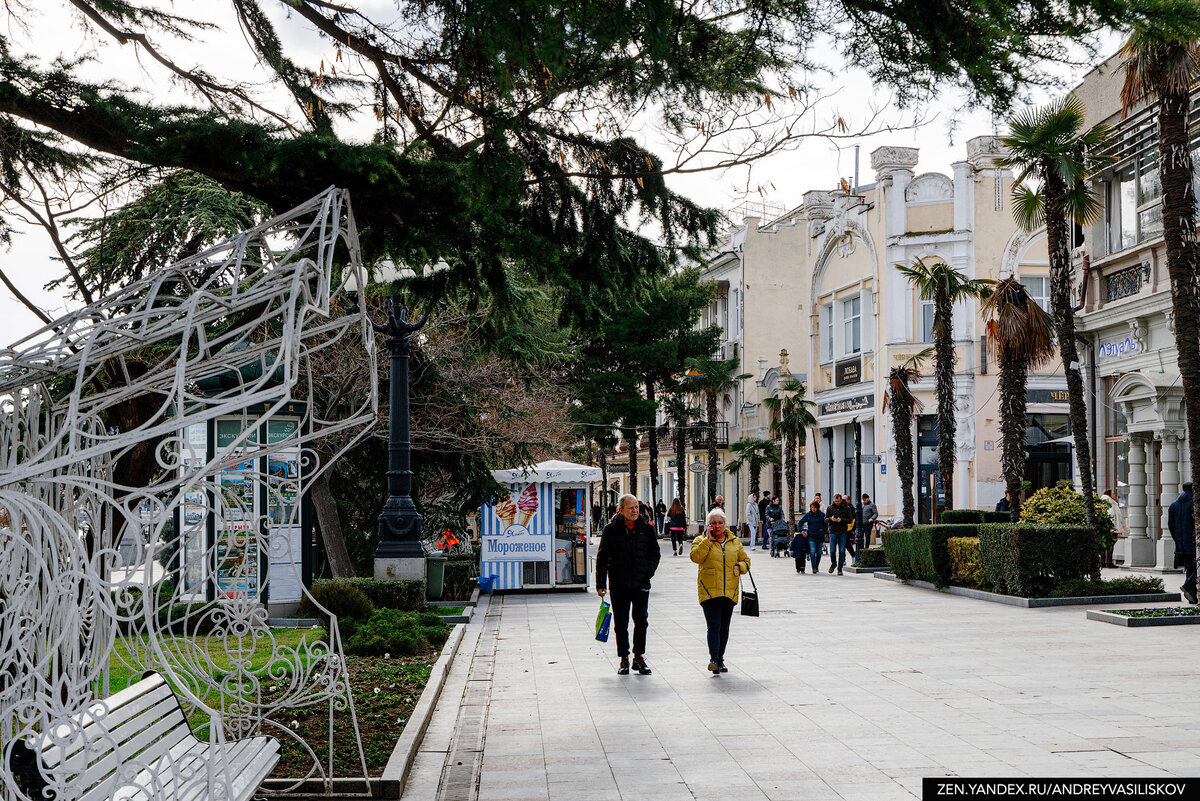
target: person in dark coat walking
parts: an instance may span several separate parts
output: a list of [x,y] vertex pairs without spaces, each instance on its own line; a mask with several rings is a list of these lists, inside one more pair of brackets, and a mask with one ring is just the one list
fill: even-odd
[[667,528],[671,541],[674,555],[681,555],[687,528],[687,520],[680,498],[674,498],[669,510],[666,523]]
[[809,505],[809,511],[802,516],[797,525],[808,533],[806,537],[797,536],[792,543],[792,553],[795,559],[797,573],[805,573],[805,557],[809,557],[814,575],[818,573],[822,554],[822,547],[827,536],[827,528],[825,514],[821,511],[819,502],[815,500]]
[[[621,497],[620,512],[602,531],[596,562],[596,589],[601,599],[609,589],[617,651],[620,661],[618,674],[627,675],[631,668],[643,675],[652,674],[645,660],[646,639],[648,622],[648,600],[651,582],[660,560],[660,550],[654,527],[639,515],[639,500],[631,494]],[[629,660],[629,643],[628,626],[631,613],[634,625],[632,666]]]
[[762,498],[758,503],[759,507],[759,517],[762,530],[762,549],[766,549],[769,547],[771,536],[767,510],[771,503],[771,493],[764,490]]
[[656,527],[659,532],[664,531],[664,524],[668,509],[665,503],[662,499],[659,499],[655,506],[655,517],[657,525]]
[[826,514],[826,519],[829,532],[829,550],[831,561],[829,572],[841,575],[845,562],[846,551],[850,533],[853,529],[855,519],[853,507],[839,494],[835,494],[833,501]]
[[1182,491],[1178,498],[1169,506],[1168,527],[1175,543],[1175,566],[1184,568],[1185,580],[1180,590],[1191,605],[1197,605],[1197,582],[1196,551],[1194,521],[1194,505],[1193,486],[1191,482],[1187,482],[1182,485]]

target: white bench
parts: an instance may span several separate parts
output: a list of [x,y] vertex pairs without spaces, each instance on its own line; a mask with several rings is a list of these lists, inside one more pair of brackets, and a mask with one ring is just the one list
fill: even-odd
[[[50,735],[43,736],[40,749],[44,772],[70,779],[73,790],[71,797],[80,801],[166,801],[170,799],[206,801],[214,790],[219,801],[247,801],[278,762],[280,749],[278,740],[269,736],[255,736],[214,746],[193,736],[176,694],[160,675],[154,674],[94,705],[60,730],[72,737],[66,745],[55,745]],[[209,764],[213,764],[213,782],[209,778]],[[228,780],[232,795],[225,793]]]

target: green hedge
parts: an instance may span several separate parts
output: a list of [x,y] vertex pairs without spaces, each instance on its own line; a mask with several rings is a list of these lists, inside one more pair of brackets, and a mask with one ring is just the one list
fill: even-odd
[[858,562],[857,566],[865,568],[885,567],[888,565],[885,552],[882,547],[862,549],[858,555]]
[[898,578],[905,580],[920,580],[930,582],[939,587],[947,586],[950,582],[950,560],[946,541],[952,537],[970,537],[976,535],[979,526],[964,524],[918,525],[910,529],[899,529],[883,532],[884,547],[887,561]]
[[996,592],[1026,597],[1047,597],[1056,585],[1089,576],[1096,551],[1096,535],[1088,529],[1081,527],[1019,524],[1015,525],[988,524],[979,527],[980,556],[987,579]]
[[1006,512],[999,512],[987,510],[960,509],[956,510],[947,510],[941,513],[941,524],[974,524],[1003,523],[1010,522],[1010,514]]
[[470,599],[474,586],[472,579],[480,575],[478,560],[468,556],[452,556],[445,562],[444,586],[442,600],[466,601]]
[[987,584],[987,578],[983,568],[980,556],[980,542],[978,537],[950,537],[947,542],[948,551],[951,567],[950,583],[956,586],[975,588],[985,588]]
[[425,607],[425,582],[421,580],[377,581],[372,578],[350,578],[320,580],[314,583],[318,586],[328,583],[339,583],[357,588],[362,591],[377,609],[396,609],[404,611],[419,611]]

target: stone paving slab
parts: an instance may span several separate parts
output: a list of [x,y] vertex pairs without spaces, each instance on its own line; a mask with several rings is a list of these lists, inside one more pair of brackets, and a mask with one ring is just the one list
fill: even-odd
[[[481,774],[465,801],[536,799],[582,801],[593,799],[901,799],[918,797],[924,776],[1200,776],[1200,699],[1195,692],[1194,628],[1121,629],[1086,621],[1078,608],[1021,609],[884,583],[869,575],[794,574],[793,562],[752,550],[763,614],[757,619],[735,615],[727,661],[731,671],[717,678],[708,673],[703,616],[696,600],[695,566],[684,557],[664,556],[651,597],[648,655],[654,676],[616,676],[615,646],[597,643],[591,635],[598,601],[594,593],[508,594],[490,600],[500,622],[485,661],[479,655],[483,643],[467,640],[451,675],[490,677]],[[449,749],[460,695],[440,702],[405,798],[432,798]],[[469,627],[479,638],[482,608]],[[465,664],[474,650],[480,666]]]

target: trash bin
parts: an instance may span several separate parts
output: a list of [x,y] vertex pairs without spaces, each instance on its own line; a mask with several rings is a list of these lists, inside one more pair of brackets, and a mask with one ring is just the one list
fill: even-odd
[[440,600],[443,594],[446,557],[442,554],[430,554],[426,560],[427,600]]
[[494,575],[490,575],[486,576],[479,576],[478,581],[481,594],[491,594],[493,585],[497,577]]

